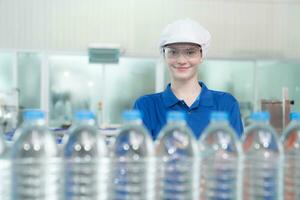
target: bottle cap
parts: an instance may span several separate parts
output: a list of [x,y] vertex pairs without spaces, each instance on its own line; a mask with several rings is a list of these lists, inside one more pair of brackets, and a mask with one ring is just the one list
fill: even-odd
[[128,121],[141,120],[142,116],[141,112],[137,110],[126,110],[128,111],[124,111],[122,115],[122,117],[124,121]]
[[254,120],[255,121],[269,121],[270,117],[270,116],[269,112],[255,112],[251,114],[250,119]]
[[215,111],[211,113],[210,116],[210,120],[213,121],[227,121],[228,119],[228,114],[227,112],[219,111]]
[[290,115],[290,119],[293,120],[298,120],[296,121],[300,120],[300,113],[298,112],[291,112]]
[[178,111],[171,111],[167,113],[167,121],[184,121],[186,120],[186,116],[185,113]]
[[45,119],[45,112],[41,110],[35,109],[27,109],[29,110],[25,110],[23,113],[23,116],[24,120],[30,120]]
[[90,111],[86,110],[81,110],[83,111],[79,111],[75,113],[75,119],[78,120],[84,120],[95,119],[95,118],[94,114]]

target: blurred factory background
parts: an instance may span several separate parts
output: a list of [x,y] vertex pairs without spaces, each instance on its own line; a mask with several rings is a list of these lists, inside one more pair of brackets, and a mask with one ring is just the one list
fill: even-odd
[[[0,0],[0,122],[7,132],[21,120],[17,120],[18,113],[27,108],[41,108],[49,113],[49,126],[56,128],[68,126],[72,123],[72,115],[76,110],[89,109],[96,112],[100,126],[107,127],[121,123],[120,113],[126,109],[131,108],[135,99],[144,94],[163,91],[169,81],[164,64],[159,56],[158,41],[162,28],[167,24],[179,18],[191,18],[196,20],[210,31],[212,39],[207,58],[200,67],[200,79],[211,89],[230,92],[238,99],[245,124],[250,113],[255,110],[268,109],[280,118],[280,126],[286,123],[286,114],[292,110],[300,112],[300,0],[154,0],[150,1],[142,0],[27,0]],[[91,63],[88,51],[89,45],[94,43],[119,46],[120,57],[113,63],[101,62]]]

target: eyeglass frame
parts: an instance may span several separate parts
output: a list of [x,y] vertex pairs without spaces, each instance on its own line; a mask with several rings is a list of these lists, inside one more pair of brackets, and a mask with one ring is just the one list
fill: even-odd
[[[167,57],[166,54],[166,48],[170,48],[175,49],[177,48],[174,48],[168,45],[167,45],[163,47],[162,48],[162,52],[165,58],[174,59],[176,59],[180,57],[181,54],[183,56],[188,59],[196,58],[192,56],[192,57],[185,55],[187,54],[182,54],[181,52],[177,53],[179,54],[173,57]],[[184,49],[187,50],[193,48],[199,48],[200,54],[201,57],[202,55],[202,47],[199,45],[193,45],[193,47],[188,48]]]

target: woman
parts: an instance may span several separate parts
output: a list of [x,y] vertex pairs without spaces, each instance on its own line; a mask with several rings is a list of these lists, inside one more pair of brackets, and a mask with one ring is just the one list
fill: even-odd
[[160,49],[163,57],[168,67],[171,79],[171,82],[163,92],[159,93],[142,96],[135,102],[134,107],[142,112],[144,125],[148,128],[152,135],[153,139],[157,137],[160,130],[166,123],[166,113],[172,110],[187,112],[187,122],[197,138],[198,138],[208,124],[211,111],[228,111],[230,123],[240,137],[243,130],[238,102],[231,94],[217,91],[209,90],[204,83],[198,80],[198,66],[202,63],[207,51],[209,43],[211,37],[209,32],[196,22],[190,19],[186,19],[176,21],[168,25],[162,32],[160,40]]

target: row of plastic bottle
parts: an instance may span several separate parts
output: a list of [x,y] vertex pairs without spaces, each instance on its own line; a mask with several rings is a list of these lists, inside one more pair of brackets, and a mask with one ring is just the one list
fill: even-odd
[[226,113],[220,112],[212,112],[210,124],[197,141],[186,123],[184,114],[179,112],[169,112],[167,118],[168,122],[154,143],[142,123],[141,116],[138,111],[128,111],[123,114],[124,123],[111,148],[106,147],[104,135],[98,134],[93,114],[89,112],[78,112],[75,116],[75,122],[70,129],[68,137],[64,142],[62,150],[58,147],[53,136],[45,125],[45,114],[41,111],[33,110],[25,112],[24,116],[25,122],[17,129],[12,147],[9,149],[5,147],[5,142],[1,139],[0,146],[0,185],[0,199],[27,200],[58,200],[62,199],[71,200],[98,200],[102,199],[127,200],[192,200],[196,199],[207,200],[232,200],[236,199],[255,200],[300,199],[300,148],[299,144],[300,124],[300,113],[293,113],[291,122],[280,139],[268,122],[269,118],[268,113],[253,113],[251,126],[247,127],[241,141],[229,124]]

